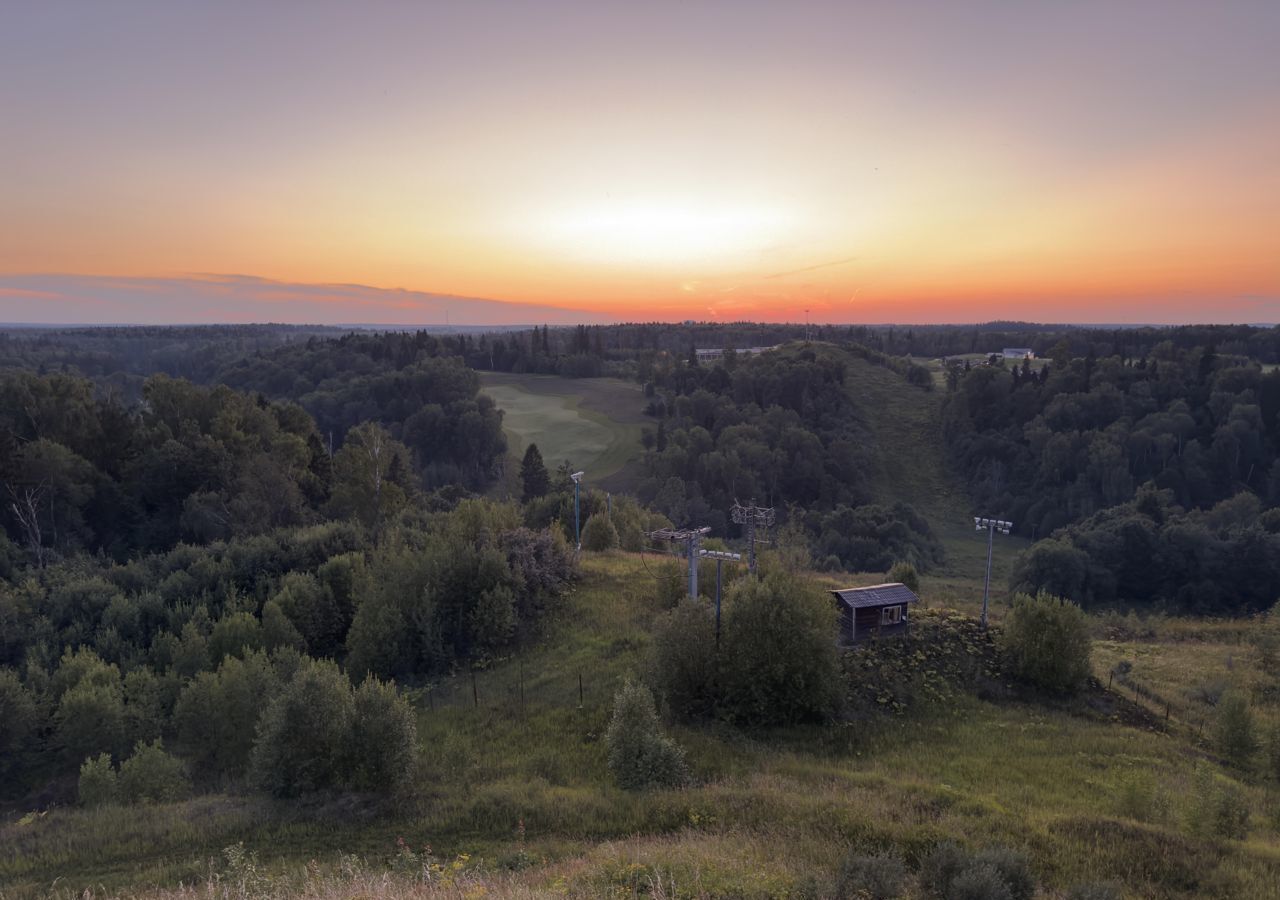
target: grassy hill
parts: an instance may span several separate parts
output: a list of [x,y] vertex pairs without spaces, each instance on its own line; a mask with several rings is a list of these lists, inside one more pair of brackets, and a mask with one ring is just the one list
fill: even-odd
[[[878,501],[888,503],[900,501],[910,504],[926,518],[946,548],[946,560],[923,580],[928,592],[938,600],[965,611],[975,611],[981,603],[981,582],[986,564],[986,533],[975,531],[966,486],[947,460],[941,427],[941,410],[946,394],[941,390],[925,391],[908,383],[900,374],[831,345],[814,345],[819,352],[829,354],[846,364],[845,386],[863,415],[869,434],[873,469],[868,475]],[[1007,583],[1014,559],[1030,542],[1014,536],[996,535],[992,569],[992,597],[997,603],[1007,599]],[[848,579],[850,583],[872,583],[884,573],[868,573]],[[984,510],[982,514],[999,517],[1003,510]],[[800,345],[793,345],[783,352],[797,352]]]
[[[641,453],[640,434],[642,425],[648,421],[642,413],[644,399],[639,385],[616,378],[566,378],[549,375],[517,375],[487,372],[480,374],[484,392],[490,395],[504,412],[503,427],[510,447],[509,476],[516,478],[520,458],[529,443],[536,443],[549,469],[567,460],[576,467],[587,470],[590,483],[604,490],[626,490],[639,474],[638,461]],[[499,489],[519,491],[513,479]]]
[[[1190,699],[1166,725],[1152,701],[1121,686],[1071,705],[964,698],[906,717],[752,734],[719,727],[673,729],[686,750],[697,783],[688,789],[627,793],[611,785],[602,740],[614,692],[626,676],[644,672],[652,620],[663,612],[654,587],[659,559],[615,553],[583,559],[583,578],[540,635],[512,656],[475,673],[463,673],[417,695],[421,752],[414,796],[392,807],[362,798],[322,798],[286,805],[233,794],[144,809],[57,810],[0,825],[0,895],[11,897],[56,893],[175,895],[178,882],[199,885],[185,896],[263,896],[306,892],[312,896],[548,896],[760,897],[801,896],[806,884],[827,880],[848,850],[893,850],[911,861],[944,838],[975,847],[999,844],[1027,851],[1041,880],[1053,892],[1081,880],[1115,880],[1133,897],[1280,898],[1280,802],[1274,782],[1227,773],[1198,738]],[[1242,628],[1165,620],[1139,633],[1119,632],[1096,653],[1101,677],[1122,657],[1136,660],[1129,675],[1171,695],[1211,676],[1250,684],[1261,678]],[[1227,840],[1199,835],[1193,825],[1204,780],[1232,785],[1251,814],[1247,839]],[[398,870],[421,869],[424,844],[440,867],[427,885]],[[241,841],[257,862],[229,863],[220,850]],[[1176,659],[1197,660],[1189,675],[1179,674]]]

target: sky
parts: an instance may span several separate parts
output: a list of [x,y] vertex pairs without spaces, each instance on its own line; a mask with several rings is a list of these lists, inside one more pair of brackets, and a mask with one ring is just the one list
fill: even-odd
[[0,322],[264,321],[435,324],[451,309],[454,323],[700,319],[853,322],[969,322],[1004,319],[1063,322],[1280,322],[1280,2],[978,0],[814,3],[574,0],[433,2],[0,2]]

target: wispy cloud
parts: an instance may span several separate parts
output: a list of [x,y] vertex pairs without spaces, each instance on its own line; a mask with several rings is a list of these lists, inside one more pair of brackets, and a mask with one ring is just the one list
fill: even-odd
[[0,275],[0,322],[63,324],[82,324],[236,322],[281,322],[319,324],[462,325],[565,324],[614,321],[616,317],[601,313],[494,300],[351,284],[310,284],[281,282],[246,275],[200,274],[170,278],[138,278],[50,274]]

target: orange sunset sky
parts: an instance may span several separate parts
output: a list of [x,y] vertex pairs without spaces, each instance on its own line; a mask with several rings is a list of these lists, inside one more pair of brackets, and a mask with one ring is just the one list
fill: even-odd
[[[1000,318],[1087,322],[1280,322],[1280,2],[1258,2],[945,2],[742,3],[669,2],[137,3],[5,3],[0,29],[0,322],[270,321],[421,324],[522,322],[633,319],[756,319],[846,322],[967,322]],[[468,304],[461,297],[520,304]]]

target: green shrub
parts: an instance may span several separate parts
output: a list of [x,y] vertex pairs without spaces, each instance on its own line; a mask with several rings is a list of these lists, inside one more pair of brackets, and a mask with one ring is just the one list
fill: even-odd
[[652,786],[679,786],[687,780],[688,774],[683,752],[672,740],[663,734],[651,694],[645,686],[627,681],[615,697],[613,716],[606,734],[609,767],[619,786],[631,790]]
[[262,712],[251,757],[251,779],[257,787],[278,797],[291,797],[340,784],[352,716],[352,690],[346,676],[331,661],[307,661]]
[[928,896],[942,900],[949,897],[953,883],[970,864],[970,856],[964,849],[954,842],[947,841],[940,844],[921,859],[919,875],[920,886]]
[[1215,745],[1218,752],[1227,763],[1239,769],[1249,769],[1258,746],[1253,716],[1245,696],[1232,692],[1225,695],[1218,706],[1215,733]]
[[835,900],[893,900],[901,896],[907,873],[902,860],[895,856],[850,854],[843,862],[837,877],[834,893]]
[[1247,838],[1250,811],[1247,800],[1241,788],[1229,779],[1216,773],[1206,766],[1197,771],[1187,811],[1187,824],[1190,831],[1195,835],[1235,839]]
[[722,712],[731,720],[749,725],[780,725],[824,719],[833,711],[839,692],[839,667],[835,644],[836,611],[828,595],[800,576],[777,570],[761,580],[748,578],[737,581],[728,593],[723,616],[721,651],[723,684]]
[[950,889],[945,896],[947,900],[1014,900],[1014,895],[1001,873],[993,864],[975,864],[961,872],[951,884]]
[[118,802],[118,790],[117,775],[109,755],[104,753],[94,757],[86,758],[80,769],[78,791],[80,803],[88,808]]
[[1015,597],[1012,610],[1004,624],[1001,645],[1011,672],[1022,680],[1050,693],[1074,693],[1084,686],[1090,674],[1091,642],[1084,613],[1074,603],[1043,593],[1033,598],[1022,593]]
[[353,693],[351,733],[347,743],[347,783],[354,789],[387,793],[401,793],[411,782],[418,748],[415,715],[408,701],[397,693],[395,686],[370,677]]
[[618,532],[607,514],[595,514],[588,519],[582,531],[582,545],[584,549],[593,552],[603,552],[617,548],[619,544],[619,537]]
[[919,589],[919,575],[914,565],[905,561],[898,561],[891,567],[886,577],[889,583],[901,583],[912,591],[918,593]]
[[1154,778],[1148,772],[1129,772],[1122,778],[1117,793],[1117,814],[1142,822],[1154,822],[1163,819],[1167,809],[1167,801],[1165,796],[1159,792]]
[[715,714],[719,697],[719,686],[713,615],[703,602],[685,599],[659,622],[655,630],[651,670],[653,684],[670,714],[681,720],[696,720],[709,718]]
[[270,660],[261,652],[251,652],[242,659],[227,657],[215,672],[200,673],[184,690],[175,706],[174,721],[180,748],[193,762],[198,774],[210,778],[222,776],[240,777],[247,771],[259,716],[263,708],[279,691],[279,682]]
[[190,784],[182,761],[164,751],[161,739],[148,743],[139,742],[135,747],[132,755],[121,764],[118,779],[119,795],[122,800],[129,803],[159,803],[176,801],[190,795]]
[[980,867],[989,866],[997,871],[1007,887],[1012,900],[1033,900],[1036,888],[1036,880],[1030,869],[1028,857],[1020,852],[1001,847],[993,847],[980,852],[973,858],[973,866]]

